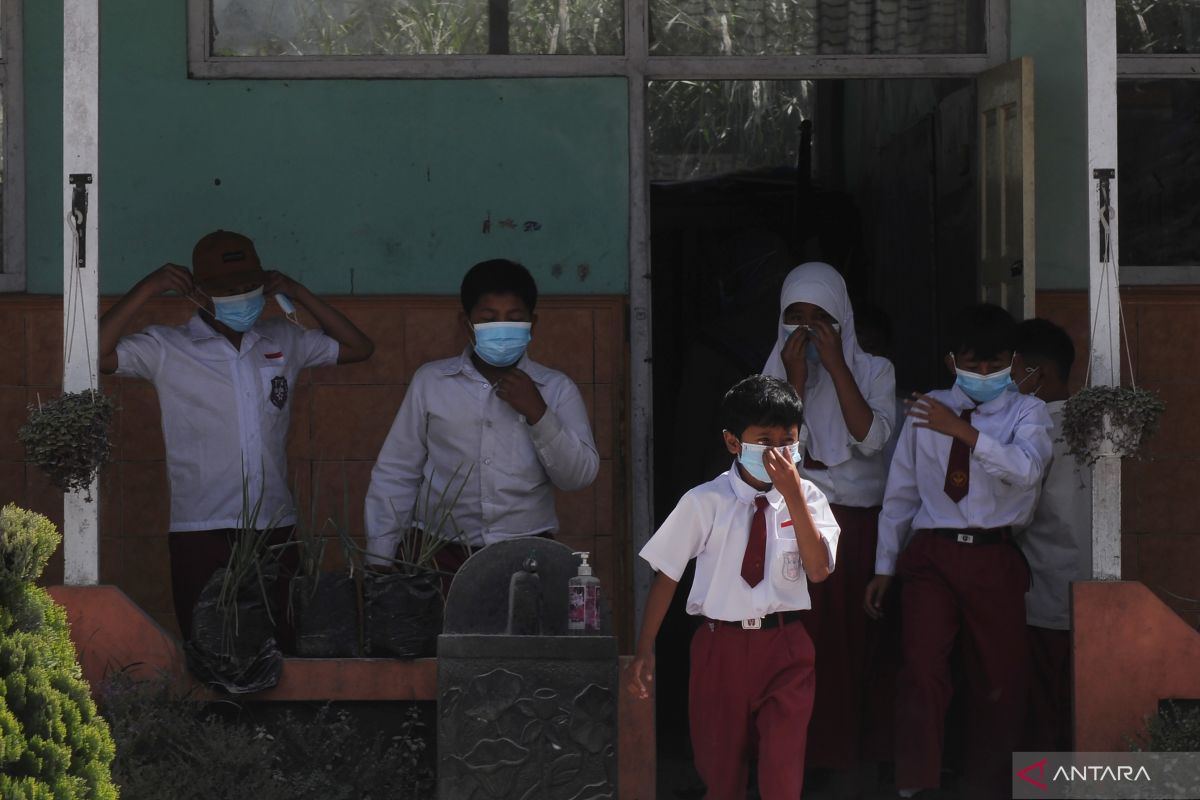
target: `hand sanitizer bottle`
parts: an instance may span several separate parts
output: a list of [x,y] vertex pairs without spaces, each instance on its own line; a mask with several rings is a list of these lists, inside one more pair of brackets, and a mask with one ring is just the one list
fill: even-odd
[[592,567],[588,562],[589,552],[576,552],[581,559],[577,575],[568,581],[569,604],[568,609],[568,633],[572,635],[598,635],[600,631],[600,580],[592,575]]

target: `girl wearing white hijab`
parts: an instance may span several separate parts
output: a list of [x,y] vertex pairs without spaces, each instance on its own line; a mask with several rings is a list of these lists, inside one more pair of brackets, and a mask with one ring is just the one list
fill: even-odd
[[817,653],[817,680],[814,708],[809,730],[807,765],[849,771],[861,762],[864,681],[866,677],[868,621],[861,605],[867,583],[873,578],[878,516],[886,482],[887,464],[883,452],[896,421],[894,368],[887,359],[866,354],[857,343],[853,313],[843,277],[827,263],[809,262],[794,268],[785,279],[781,294],[778,340],[763,369],[764,374],[786,380],[802,395],[805,419],[800,434],[802,476],[822,489],[842,530],[836,569],[827,581],[809,586],[813,609],[805,618]]

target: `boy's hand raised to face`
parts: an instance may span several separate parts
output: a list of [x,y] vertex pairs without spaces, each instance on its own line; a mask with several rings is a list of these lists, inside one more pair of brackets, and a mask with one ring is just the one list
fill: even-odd
[[772,447],[763,452],[763,463],[772,483],[784,498],[803,498],[803,491],[798,473],[787,447],[779,448]]
[[185,267],[170,263],[166,263],[143,279],[141,283],[153,297],[173,291],[184,297],[190,296],[195,289],[191,272]]
[[514,367],[507,370],[494,384],[494,389],[498,397],[506,402],[518,413],[525,417],[527,424],[532,425],[536,424],[546,412],[547,406],[532,378],[521,369]]
[[914,418],[913,426],[917,428],[926,428],[958,439],[973,448],[978,440],[978,431],[958,414],[928,395],[914,392],[914,399],[908,402],[907,416]]

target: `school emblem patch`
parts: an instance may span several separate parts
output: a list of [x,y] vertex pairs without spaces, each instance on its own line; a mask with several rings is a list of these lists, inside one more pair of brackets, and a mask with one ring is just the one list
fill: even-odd
[[281,375],[272,378],[269,399],[273,405],[282,410],[286,404],[288,396],[288,383],[286,377]]
[[966,485],[968,478],[967,473],[961,470],[954,470],[949,475],[949,481],[952,486],[957,487],[962,487]]
[[799,552],[787,552],[783,554],[783,577],[789,581],[798,581],[800,577],[801,571]]

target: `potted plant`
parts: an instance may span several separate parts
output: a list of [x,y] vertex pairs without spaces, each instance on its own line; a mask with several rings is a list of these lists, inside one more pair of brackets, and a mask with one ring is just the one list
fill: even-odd
[[108,397],[93,389],[80,392],[67,392],[57,398],[31,406],[29,420],[19,429],[18,438],[26,449],[28,458],[45,472],[52,484],[65,492],[82,490],[86,492],[85,501],[92,502],[91,486],[99,470],[111,460],[111,442],[109,438],[109,428],[114,410],[112,402]]
[[185,648],[188,667],[198,678],[235,694],[259,691],[277,685],[282,669],[282,655],[275,637],[275,623],[268,597],[269,588],[278,577],[280,549],[291,545],[271,545],[270,540],[282,512],[273,515],[264,526],[259,524],[262,497],[252,507],[249,502],[248,481],[243,476],[243,504],[226,566],[216,571],[207,582],[193,610],[193,633]]
[[462,535],[453,518],[453,510],[470,474],[470,468],[463,474],[460,467],[453,474],[442,492],[435,498],[431,480],[427,481],[415,504],[412,527],[400,542],[396,556],[385,569],[366,567],[363,576],[364,619],[364,649],[368,655],[413,658],[433,655],[441,629],[444,600],[442,593],[442,574],[437,568],[435,558],[441,548],[462,542]]
[[[349,526],[345,516],[349,497],[344,497],[342,525],[337,525],[329,518],[322,525],[316,522],[315,489],[308,521],[295,525],[294,542],[299,554],[297,574],[291,579],[289,595],[289,610],[296,634],[296,654],[303,657],[358,657],[361,652],[359,617],[358,613],[359,597],[356,575],[361,572],[360,565],[361,558],[349,536]],[[335,572],[323,569],[328,538],[323,533],[330,528],[334,528],[342,553],[344,570]]]
[[1154,392],[1134,386],[1088,386],[1068,399],[1063,410],[1062,436],[1072,455],[1087,465],[1092,465],[1101,457],[1123,457],[1137,454],[1156,429],[1164,409],[1163,401]]

